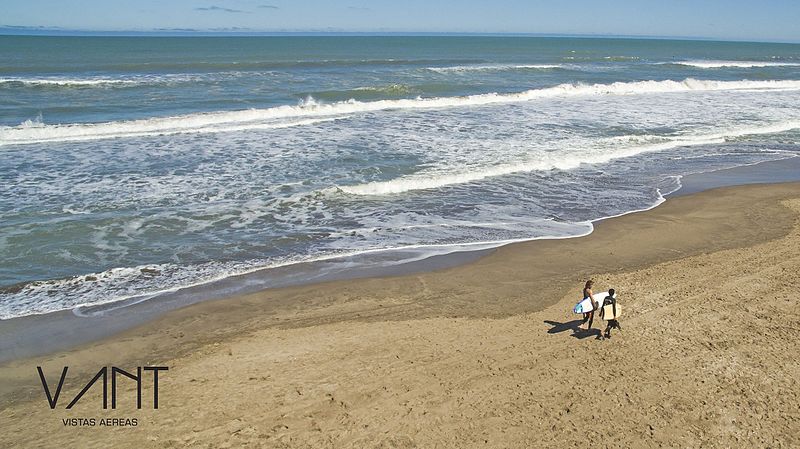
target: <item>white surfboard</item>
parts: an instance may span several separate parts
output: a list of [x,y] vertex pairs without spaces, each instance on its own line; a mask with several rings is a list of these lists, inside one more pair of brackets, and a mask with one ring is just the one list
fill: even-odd
[[[579,314],[591,312],[594,308],[590,298],[586,297],[574,306],[573,311],[574,313]],[[602,306],[604,300],[608,295],[608,291],[602,292],[596,293],[595,292],[593,296],[599,307],[603,307]]]
[[621,308],[620,304],[613,305],[609,304],[610,305],[603,306],[601,315],[603,320],[607,321],[611,320],[616,319],[620,316],[621,312]]

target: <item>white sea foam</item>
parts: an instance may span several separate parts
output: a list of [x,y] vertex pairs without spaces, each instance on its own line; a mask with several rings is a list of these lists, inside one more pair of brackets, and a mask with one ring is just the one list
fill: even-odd
[[9,84],[21,84],[31,86],[65,86],[86,87],[110,85],[140,84],[142,81],[131,79],[93,78],[89,79],[48,78],[18,78],[13,77],[9,78],[0,78],[0,85]]
[[575,168],[583,164],[596,164],[608,162],[614,159],[633,156],[643,153],[667,150],[672,148],[723,143],[727,140],[750,135],[772,134],[800,128],[800,119],[756,127],[738,128],[715,133],[681,136],[619,136],[601,140],[596,148],[588,148],[578,153],[568,154],[559,154],[513,164],[506,164],[458,173],[421,173],[386,181],[338,187],[342,192],[355,195],[380,195],[395,194],[418,190],[431,189],[479,181],[489,178],[523,172],[557,169],[565,170]]
[[429,109],[477,106],[531,101],[536,99],[577,96],[624,95],[701,91],[766,90],[800,90],[800,80],[727,81],[700,80],[689,78],[682,81],[665,80],[660,81],[617,82],[609,84],[562,84],[551,87],[506,94],[491,93],[466,96],[384,100],[365,102],[353,100],[324,104],[310,98],[298,105],[286,105],[270,108],[190,114],[179,116],[87,124],[48,125],[37,123],[32,126],[28,123],[13,127],[0,127],[0,145],[72,141],[193,133],[207,133],[279,128],[307,125],[320,122],[312,118],[338,119],[349,114],[402,109]]
[[[76,316],[91,316],[106,313],[117,308],[130,306],[164,294],[171,293],[187,288],[209,284],[229,278],[302,263],[342,261],[345,268],[353,268],[357,264],[346,259],[356,256],[395,252],[399,258],[368,262],[373,268],[377,264],[385,267],[417,261],[433,256],[462,251],[475,251],[493,248],[506,244],[539,239],[563,239],[587,235],[593,230],[591,222],[559,223],[544,218],[527,223],[532,227],[543,227],[551,232],[545,235],[511,239],[439,244],[410,244],[377,248],[341,250],[318,256],[293,256],[279,261],[255,260],[232,262],[211,262],[187,266],[182,266],[170,263],[112,268],[101,272],[89,273],[64,279],[28,283],[12,294],[15,300],[0,303],[0,320],[72,309]],[[54,290],[69,293],[65,296],[51,294]],[[106,306],[97,311],[85,310],[97,306]],[[268,282],[260,288],[269,287]],[[465,223],[472,226],[481,225]]]
[[216,121],[212,118],[198,114],[189,116],[152,119],[92,124],[58,125],[45,125],[38,122],[28,120],[17,127],[0,127],[0,145],[82,141],[90,140],[184,134],[203,134],[249,130],[270,129],[278,129],[299,126],[303,126],[336,120],[343,117],[335,117],[293,120],[267,123],[255,123],[245,120],[238,122],[234,120]]
[[555,64],[483,64],[479,65],[465,65],[445,67],[429,67],[427,70],[439,73],[450,73],[484,71],[504,71],[527,70],[547,70],[564,68],[566,66]]
[[126,75],[119,77],[104,77],[100,76],[75,78],[65,77],[8,77],[0,78],[0,88],[4,87],[21,85],[26,87],[53,88],[107,88],[173,84],[187,82],[193,82],[205,80],[212,80],[220,76],[233,77],[240,76],[238,72],[226,72],[217,74],[150,74]]
[[771,62],[765,61],[729,61],[707,60],[694,60],[690,61],[686,61],[674,62],[673,64],[689,66],[707,69],[726,68],[730,67],[741,68],[748,68],[792,66],[800,66],[800,63],[786,62],[779,62],[775,61]]
[[392,84],[381,86],[369,86],[357,87],[352,90],[358,91],[379,93],[392,94],[408,94],[414,91],[414,88],[405,84],[394,83],[396,84]]

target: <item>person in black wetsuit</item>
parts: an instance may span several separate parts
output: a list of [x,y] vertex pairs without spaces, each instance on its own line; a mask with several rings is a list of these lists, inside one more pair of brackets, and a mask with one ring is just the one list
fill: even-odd
[[[611,339],[611,329],[616,328],[622,331],[617,318],[613,319],[607,320],[607,326],[604,332],[604,338]],[[603,301],[603,306],[610,305],[614,306],[614,315],[616,315],[616,306],[615,289],[609,289],[608,294]],[[601,318],[604,311],[605,310],[601,309]]]

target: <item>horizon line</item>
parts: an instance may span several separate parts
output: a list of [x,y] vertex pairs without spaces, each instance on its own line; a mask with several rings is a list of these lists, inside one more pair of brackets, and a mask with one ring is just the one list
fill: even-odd
[[752,43],[799,44],[800,40],[745,38],[731,38],[707,36],[621,34],[609,33],[551,33],[517,32],[467,31],[382,31],[378,30],[360,31],[336,30],[268,30],[230,29],[200,29],[172,28],[145,30],[105,30],[71,29],[53,27],[0,25],[0,36],[63,37],[238,37],[323,36],[374,36],[378,37],[399,36],[447,36],[526,37],[596,38],[619,39],[670,40],[683,40]]

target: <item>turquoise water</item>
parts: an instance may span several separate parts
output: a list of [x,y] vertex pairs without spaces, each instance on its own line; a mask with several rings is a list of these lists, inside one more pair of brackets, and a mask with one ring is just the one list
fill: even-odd
[[260,268],[386,249],[412,248],[416,257],[533,238],[575,236],[590,232],[592,220],[654,206],[680,186],[681,175],[797,156],[800,136],[800,45],[655,40],[441,36],[437,37],[252,37],[244,38],[0,37],[0,287],[0,318],[157,295]]

